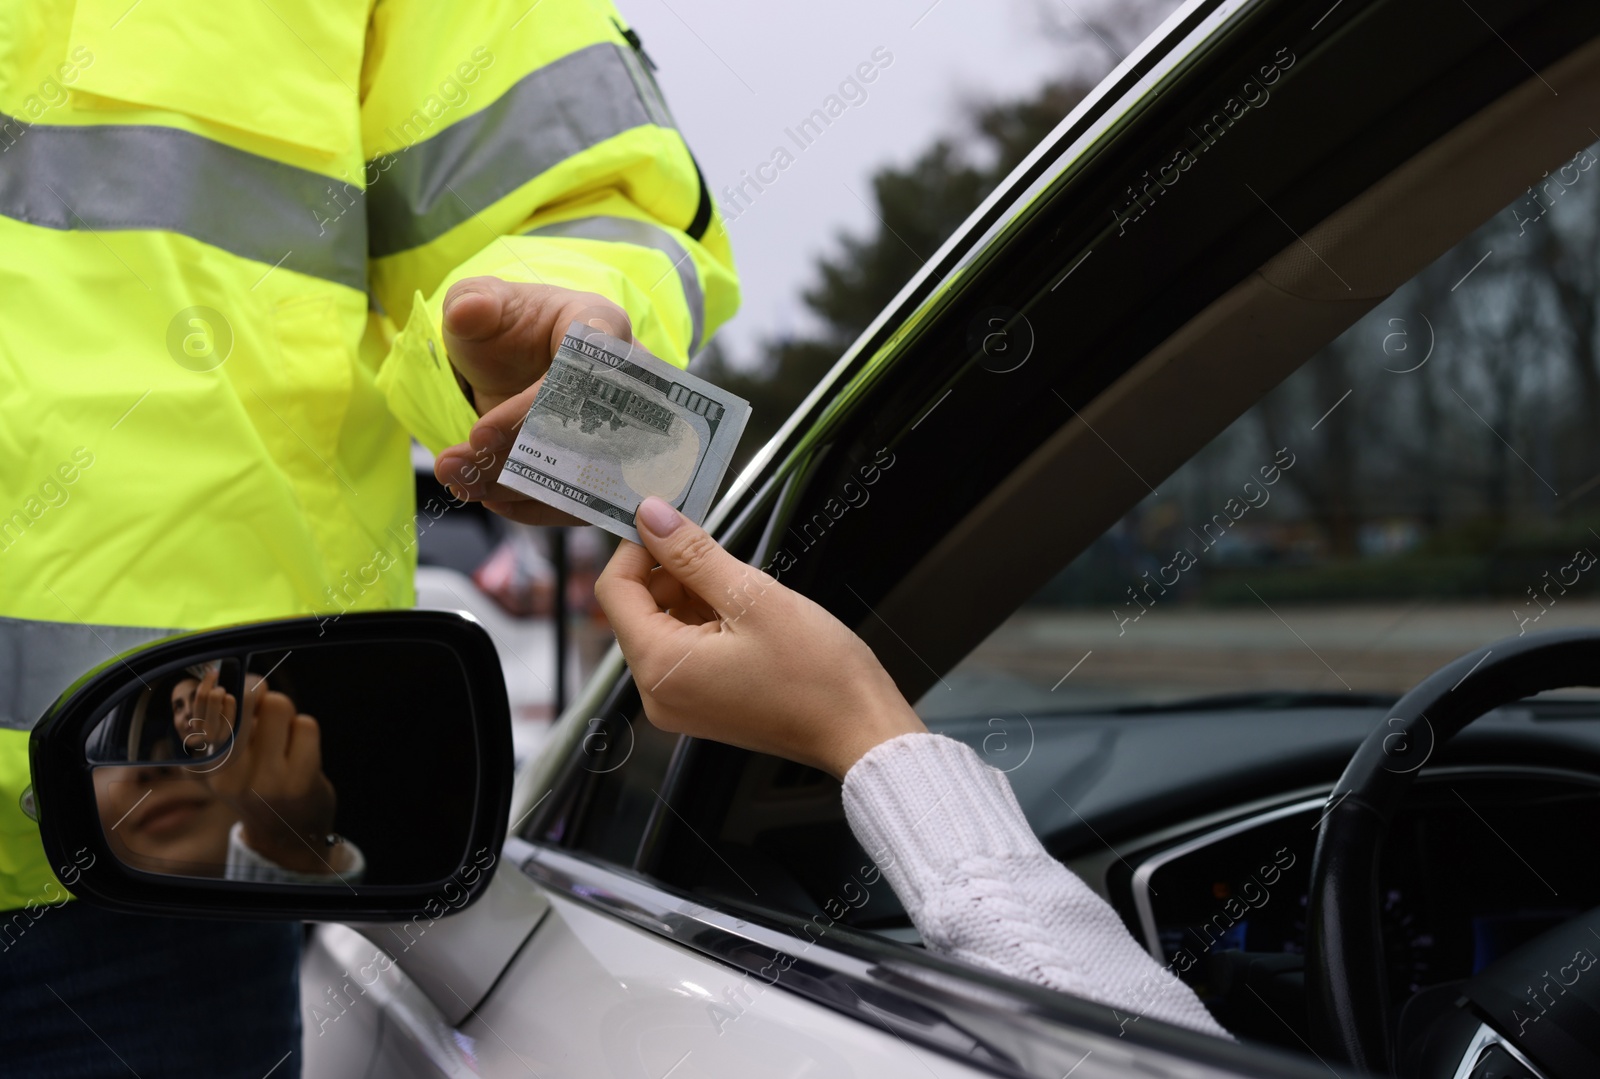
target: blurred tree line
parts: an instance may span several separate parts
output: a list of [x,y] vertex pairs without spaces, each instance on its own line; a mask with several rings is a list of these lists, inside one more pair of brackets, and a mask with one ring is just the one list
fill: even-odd
[[733,366],[714,342],[697,361],[696,372],[752,402],[752,417],[728,475],[733,476],[770,439],[819,380],[921,266],[922,256],[933,253],[1013,168],[1059,123],[1093,86],[1093,80],[1072,79],[1048,83],[1035,94],[1021,100],[967,105],[959,133],[940,139],[907,165],[877,169],[871,180],[873,209],[881,225],[868,235],[840,234],[834,251],[818,259],[815,282],[803,292],[804,303],[822,324],[816,334],[768,341],[755,369]]
[[[1600,306],[1600,169],[1572,170],[1570,187],[1546,183],[1549,206],[1541,215],[1530,192],[1445,255],[1311,361],[1307,375],[1292,379],[1255,409],[1265,440],[1302,444],[1311,467],[1293,472],[1293,481],[1337,556],[1355,555],[1361,525],[1396,515],[1412,515],[1428,536],[1468,529],[1490,543],[1592,512],[1600,497],[1584,501],[1600,483],[1600,374],[1596,337]],[[1348,389],[1352,395],[1315,431],[1306,431],[1293,420],[1318,403],[1326,409]]]
[[[1252,511],[1185,581],[1180,597],[1208,603],[1259,603],[1247,586],[1282,600],[1324,601],[1526,597],[1580,548],[1600,552],[1600,170],[1598,143],[1499,213],[1322,350],[1211,443],[1044,591],[1041,602],[1096,603],[1120,599],[1127,582],[1192,538],[1280,447],[1297,458],[1262,510]],[[1590,572],[1573,588],[1576,594],[1596,595],[1600,574]]]
[[754,367],[733,364],[714,340],[696,360],[695,372],[752,402],[752,417],[728,473],[728,483],[770,439],[837,360],[921,266],[1022,159],[1091,91],[1112,64],[1123,59],[1179,4],[1180,0],[1081,0],[1075,5],[1039,0],[1033,14],[1037,33],[1060,50],[1062,70],[1074,73],[1048,82],[1031,95],[1008,101],[973,101],[963,106],[951,135],[937,140],[908,165],[879,168],[870,179],[872,208],[879,227],[864,235],[838,234],[834,251],[818,259],[814,283],[802,293],[802,301],[821,324],[814,334],[768,340]]

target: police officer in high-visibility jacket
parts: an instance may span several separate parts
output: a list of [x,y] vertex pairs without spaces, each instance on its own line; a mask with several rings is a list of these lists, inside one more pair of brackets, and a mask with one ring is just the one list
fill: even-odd
[[31,813],[26,745],[32,724],[67,683],[119,650],[182,628],[413,603],[411,435],[438,455],[438,477],[516,521],[552,524],[554,512],[488,482],[569,318],[596,318],[680,366],[738,306],[737,284],[722,223],[633,34],[608,0],[520,0],[453,5],[410,0],[281,0],[227,5],[177,0],[14,0],[0,7],[0,961],[0,1055],[7,1075],[290,1076],[299,1073],[296,927],[123,917],[64,900],[81,867],[47,865]]

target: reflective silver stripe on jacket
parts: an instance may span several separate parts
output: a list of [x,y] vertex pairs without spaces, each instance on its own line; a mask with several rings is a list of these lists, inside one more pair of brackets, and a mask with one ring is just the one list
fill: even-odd
[[177,630],[26,620],[0,617],[0,729],[31,730],[58,696],[83,674],[129,648],[181,632]]
[[630,49],[620,49],[620,54],[629,71],[636,88],[650,113],[651,120],[659,126],[676,129],[677,125],[653,76],[636,52]]
[[704,299],[696,267],[691,256],[667,230],[636,219],[616,216],[592,216],[553,223],[529,231],[526,235],[568,237],[613,242],[622,242],[655,249],[666,255],[676,271],[692,318],[692,330],[688,356],[694,356],[701,346],[705,320]]
[[633,128],[656,122],[652,110],[634,80],[622,47],[611,42],[583,47],[528,74],[487,107],[412,145],[375,159],[367,167],[371,256],[390,256],[431,242],[562,161]]
[[[366,220],[359,204],[342,213],[327,189],[342,187],[340,181],[218,143],[181,129],[150,125],[55,126],[31,123],[0,114],[0,216],[57,230],[162,230],[181,234],[248,259],[366,290]],[[340,197],[360,199],[353,188]]]

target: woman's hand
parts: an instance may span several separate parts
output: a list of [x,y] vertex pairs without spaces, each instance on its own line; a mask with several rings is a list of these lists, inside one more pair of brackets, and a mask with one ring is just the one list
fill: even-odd
[[172,703],[174,727],[185,755],[191,759],[208,759],[229,746],[234,735],[236,704],[235,697],[218,684],[220,665],[211,665],[192,692],[182,692],[187,680],[175,687]]
[[253,850],[286,869],[309,873],[334,873],[344,861],[344,853],[328,842],[336,810],[336,792],[322,768],[319,724],[312,716],[298,712],[290,697],[271,690],[264,679],[247,674],[245,717],[228,759],[214,769],[196,768],[206,773],[214,790],[235,808],[243,827],[243,841]]
[[895,736],[926,730],[866,644],[823,608],[727,553],[705,532],[660,499],[649,498],[639,508],[638,529],[647,547],[623,542],[596,584],[596,596],[612,625],[639,688],[649,720],[664,731],[712,739],[821,768],[840,778],[871,748]]

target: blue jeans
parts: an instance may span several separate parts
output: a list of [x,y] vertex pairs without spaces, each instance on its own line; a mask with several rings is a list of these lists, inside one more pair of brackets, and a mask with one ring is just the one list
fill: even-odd
[[298,976],[302,929],[298,923],[193,920],[112,913],[74,900],[58,907],[33,910],[31,925],[21,912],[0,912],[0,1035],[0,1073],[15,1079],[126,1079],[132,1073],[144,1079],[264,1079],[299,1079],[302,1060]]

